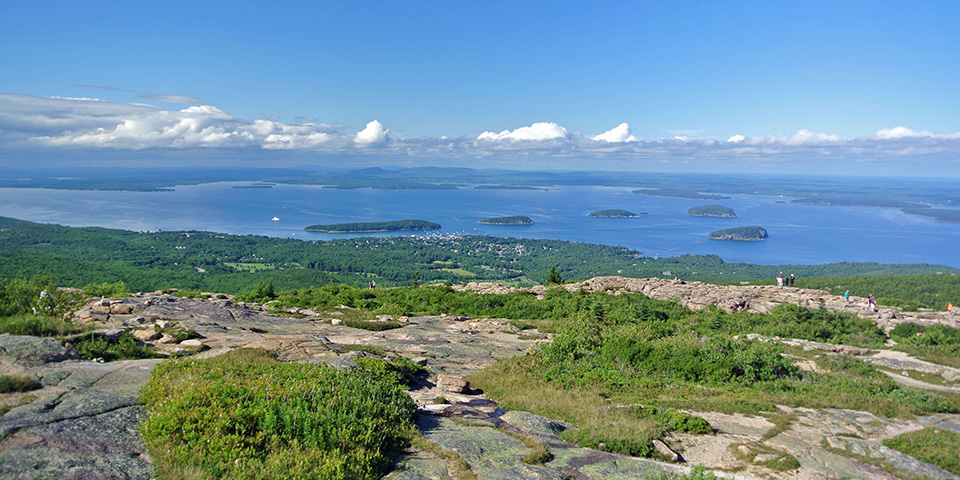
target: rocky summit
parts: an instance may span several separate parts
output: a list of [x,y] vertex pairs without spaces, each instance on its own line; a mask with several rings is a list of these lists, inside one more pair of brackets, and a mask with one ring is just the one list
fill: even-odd
[[[426,367],[430,375],[409,392],[421,411],[417,426],[428,440],[458,455],[480,479],[631,479],[689,472],[692,465],[701,465],[722,478],[826,479],[830,478],[897,479],[891,472],[908,472],[918,478],[959,478],[947,472],[882,445],[884,439],[929,427],[960,432],[960,415],[941,414],[910,419],[890,419],[859,411],[778,407],[775,415],[790,421],[774,423],[771,416],[692,411],[718,429],[711,435],[674,434],[654,446],[668,462],[629,457],[570,445],[558,434],[573,425],[525,412],[506,410],[463,379],[503,358],[521,355],[552,337],[548,334],[519,329],[506,320],[445,315],[405,318],[403,327],[379,332],[349,328],[333,316],[296,308],[284,315],[269,313],[267,306],[235,302],[227,295],[217,299],[188,299],[157,293],[92,301],[74,314],[74,320],[107,331],[127,330],[160,352],[210,357],[238,348],[262,348],[277,352],[281,361],[320,362],[350,369],[359,346],[376,347],[388,356],[402,355]],[[151,460],[137,434],[137,424],[146,414],[138,404],[138,392],[159,360],[138,360],[107,363],[82,360],[70,346],[35,337],[4,335],[0,337],[0,375],[29,375],[43,386],[31,392],[0,395],[0,478],[21,479],[62,478],[152,478]],[[694,310],[715,307],[728,311],[766,312],[782,302],[851,313],[873,320],[887,330],[904,321],[957,326],[956,319],[943,312],[903,312],[894,308],[867,309],[866,300],[853,296],[849,302],[823,291],[769,286],[723,286],[675,280],[603,277],[552,287],[614,294],[637,292],[656,299],[674,300]],[[870,351],[850,346],[752,336],[762,341],[775,341],[870,362],[902,372],[893,379],[928,390],[960,394],[960,369],[925,362],[894,350]],[[387,478],[411,480],[456,478],[446,459],[417,449],[405,452]],[[523,462],[531,447],[521,439],[533,439],[548,448],[553,457],[541,465]],[[471,283],[454,288],[482,293],[506,293],[517,289],[490,283]],[[785,454],[796,458],[798,465],[778,469],[776,463]],[[528,292],[543,296],[549,287],[533,287]],[[180,341],[177,332],[194,332]]]

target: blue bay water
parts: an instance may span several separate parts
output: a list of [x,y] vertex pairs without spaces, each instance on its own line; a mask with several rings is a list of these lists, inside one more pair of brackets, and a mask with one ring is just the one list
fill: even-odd
[[[624,246],[641,251],[645,255],[717,254],[726,261],[765,264],[816,264],[847,261],[869,261],[887,263],[936,263],[960,268],[960,225],[906,214],[892,208],[792,205],[789,198],[742,195],[720,201],[708,201],[639,195],[624,187],[566,186],[534,191],[463,188],[455,190],[432,190],[328,189],[315,186],[277,185],[272,188],[233,188],[249,184],[225,182],[177,187],[170,192],[130,192],[0,188],[0,215],[29,221],[76,226],[97,226],[135,230],[199,230],[236,234],[253,234],[309,240],[327,240],[346,236],[302,231],[306,225],[348,222],[383,221],[414,218],[437,222],[444,227],[436,232],[563,240]],[[735,242],[708,240],[708,233],[717,229],[756,225],[766,228],[770,237],[762,242]],[[739,218],[728,219],[690,217],[685,214],[690,206],[717,203],[733,208]],[[536,222],[530,226],[499,226],[478,224],[479,219],[511,215],[527,215]],[[589,218],[588,212],[611,208],[649,213],[643,218],[617,219]]]

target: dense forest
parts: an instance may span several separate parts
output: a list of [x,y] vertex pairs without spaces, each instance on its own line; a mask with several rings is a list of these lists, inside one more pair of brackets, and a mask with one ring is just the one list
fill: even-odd
[[[78,228],[34,223],[0,217],[0,278],[29,277],[48,274],[61,285],[79,287],[93,283],[124,281],[133,291],[148,291],[173,287],[240,294],[262,283],[285,289],[341,283],[363,286],[373,279],[383,286],[410,284],[413,273],[422,283],[443,282],[493,281],[523,286],[541,284],[554,267],[566,282],[604,275],[676,278],[722,283],[734,283],[772,279],[781,271],[797,274],[799,288],[844,285],[835,279],[815,284],[813,277],[874,276],[865,281],[903,281],[912,284],[911,291],[923,292],[924,284],[947,287],[937,296],[924,297],[923,303],[942,308],[949,299],[960,298],[960,287],[954,280],[960,269],[930,264],[901,265],[847,262],[821,265],[762,265],[725,262],[716,255],[656,258],[644,257],[641,252],[621,247],[550,240],[520,239],[479,236],[363,237],[320,242],[249,235],[229,235],[206,232],[139,232],[93,227]],[[863,286],[854,292],[871,292],[882,297],[905,298]],[[931,275],[944,274],[936,277],[900,277],[904,275]]]

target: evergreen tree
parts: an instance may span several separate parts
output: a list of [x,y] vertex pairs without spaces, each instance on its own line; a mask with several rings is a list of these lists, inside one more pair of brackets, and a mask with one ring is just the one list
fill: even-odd
[[558,285],[563,283],[563,280],[555,265],[554,267],[553,265],[548,273],[544,285]]

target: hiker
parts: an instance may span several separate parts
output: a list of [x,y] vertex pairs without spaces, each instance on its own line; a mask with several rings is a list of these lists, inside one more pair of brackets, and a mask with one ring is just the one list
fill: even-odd
[[783,287],[784,283],[784,279],[783,274],[781,271],[777,277],[777,286],[779,287]]
[[847,290],[846,290],[843,296],[844,296],[846,304],[847,303],[849,303],[850,293],[849,289]]
[[874,298],[872,294],[871,293],[868,297],[868,308],[875,312],[878,310],[877,305]]
[[794,274],[791,273],[789,277],[789,286],[792,287],[794,286],[795,278]]

